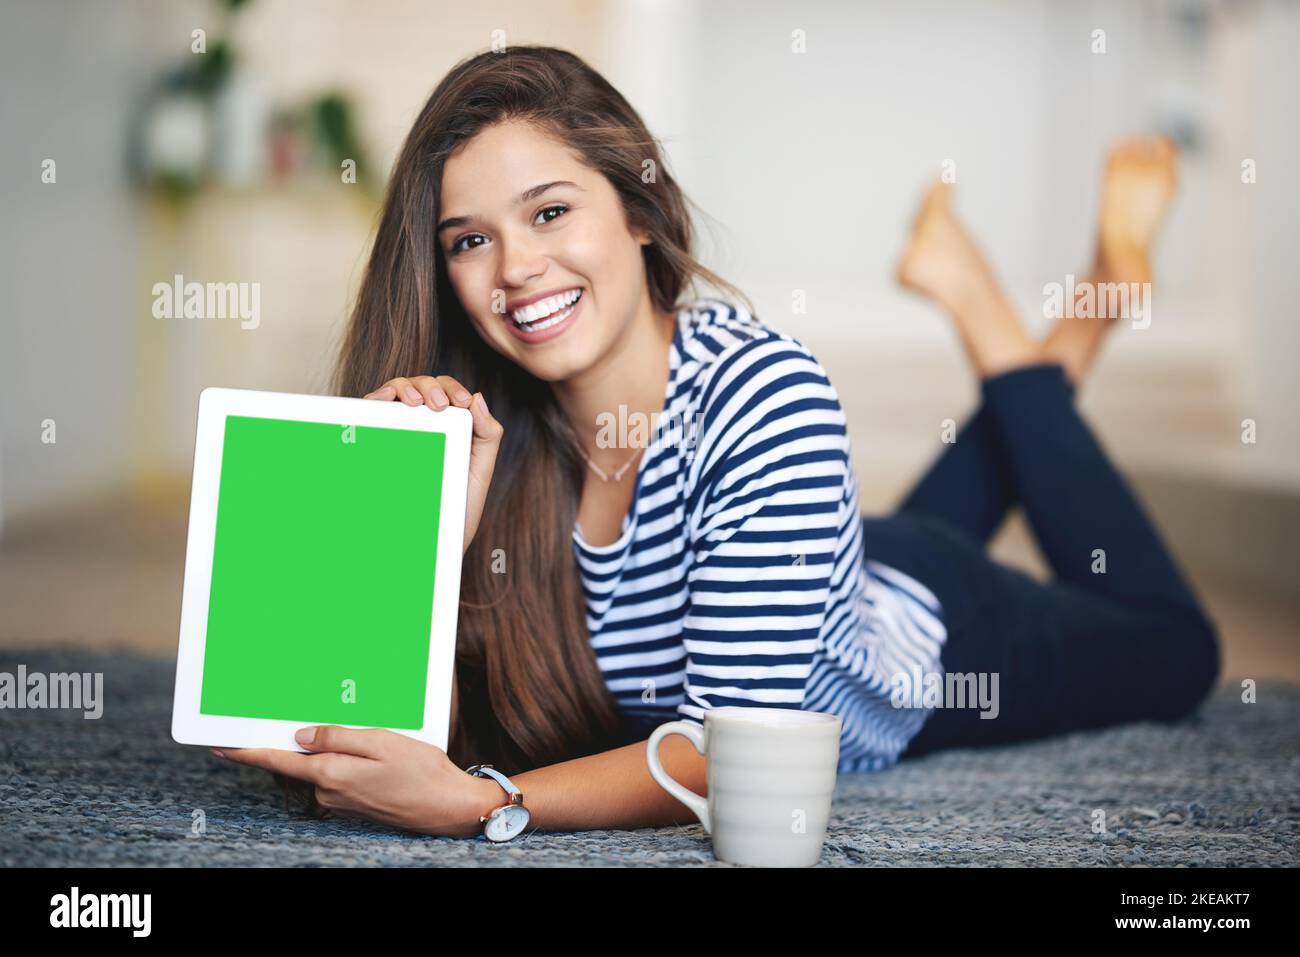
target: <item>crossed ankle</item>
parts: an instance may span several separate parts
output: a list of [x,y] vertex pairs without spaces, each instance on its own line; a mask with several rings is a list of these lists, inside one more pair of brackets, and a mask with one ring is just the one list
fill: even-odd
[[1092,270],[1088,278],[1097,283],[1147,283],[1151,281],[1152,275],[1148,253],[1144,250],[1134,250],[1125,252],[1098,253]]
[[1071,393],[1074,387],[1062,362],[1055,358],[1039,355],[1024,364],[1011,367],[981,377],[981,388],[986,388],[991,385],[995,387],[1002,382],[1039,379],[1044,381],[1061,382]]

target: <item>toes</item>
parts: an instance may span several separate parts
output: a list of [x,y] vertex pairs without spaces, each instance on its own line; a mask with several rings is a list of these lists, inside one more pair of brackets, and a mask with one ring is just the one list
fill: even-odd
[[931,185],[926,194],[924,204],[928,208],[947,208],[950,201],[952,185],[942,180],[938,180]]
[[1157,140],[1157,153],[1160,164],[1170,170],[1175,170],[1179,152],[1176,144],[1169,136],[1159,136]]
[[940,180],[934,182],[927,190],[924,196],[918,212],[913,222],[912,235],[916,238],[927,223],[939,218],[947,218],[951,217],[950,206],[951,185]]
[[1115,143],[1109,151],[1107,166],[1150,166],[1167,167],[1175,161],[1178,153],[1178,147],[1169,136],[1161,134],[1151,134],[1123,138]]

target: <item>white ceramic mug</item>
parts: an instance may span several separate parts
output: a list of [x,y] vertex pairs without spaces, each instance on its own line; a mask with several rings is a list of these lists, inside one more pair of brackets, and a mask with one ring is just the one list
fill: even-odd
[[[648,738],[647,757],[650,773],[662,787],[696,813],[712,841],[716,858],[725,862],[761,866],[788,867],[813,866],[819,861],[829,820],[837,772],[842,718],[833,714],[781,708],[722,707],[705,710],[703,727],[685,720],[659,725]],[[689,790],[667,774],[660,761],[659,743],[669,734],[683,734],[707,760],[707,799]]]

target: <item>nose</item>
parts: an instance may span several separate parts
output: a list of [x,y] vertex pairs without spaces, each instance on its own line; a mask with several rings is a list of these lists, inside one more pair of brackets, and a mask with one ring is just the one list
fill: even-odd
[[548,260],[543,254],[539,243],[527,234],[502,237],[499,241],[501,252],[501,283],[504,288],[522,288],[535,278],[542,275],[546,270]]

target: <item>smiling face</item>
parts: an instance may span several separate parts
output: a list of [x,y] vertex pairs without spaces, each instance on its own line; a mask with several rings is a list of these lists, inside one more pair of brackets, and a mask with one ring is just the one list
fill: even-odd
[[446,162],[441,187],[438,240],[452,287],[479,334],[491,347],[546,382],[567,380],[594,366],[639,318],[652,316],[641,247],[650,240],[643,232],[630,230],[616,190],[602,174],[584,165],[565,145],[528,124],[510,120],[482,130]]

